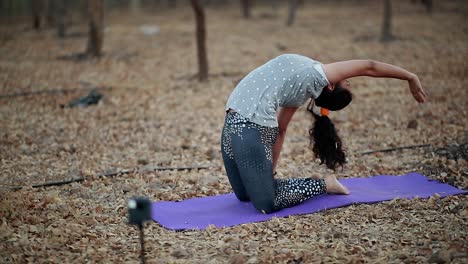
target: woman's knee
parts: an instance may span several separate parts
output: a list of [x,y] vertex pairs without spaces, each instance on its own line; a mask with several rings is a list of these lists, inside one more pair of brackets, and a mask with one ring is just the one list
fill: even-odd
[[271,213],[275,211],[276,211],[274,204],[274,201],[270,199],[264,199],[260,200],[252,201],[255,208],[259,211],[265,214]]
[[242,192],[234,191],[235,196],[236,194],[237,199],[243,202],[251,201],[250,200],[248,196],[245,192]]

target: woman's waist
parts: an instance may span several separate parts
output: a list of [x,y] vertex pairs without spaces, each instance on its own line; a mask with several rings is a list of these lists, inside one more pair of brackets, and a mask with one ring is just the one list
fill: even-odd
[[226,110],[226,114],[225,121],[228,124],[251,123],[259,126],[268,127],[277,127],[278,125],[276,117],[276,115],[263,115],[255,113],[253,113],[249,116],[242,113],[242,111],[239,111],[235,109],[230,108]]

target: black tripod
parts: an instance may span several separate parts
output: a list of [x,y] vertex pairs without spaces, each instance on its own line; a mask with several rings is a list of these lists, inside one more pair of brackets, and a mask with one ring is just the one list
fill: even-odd
[[138,225],[140,235],[140,243],[141,249],[140,253],[141,263],[144,264],[146,263],[145,258],[144,238],[143,224],[139,224],[141,225]]
[[147,198],[141,197],[139,198],[133,198],[128,201],[129,217],[129,224],[135,225],[139,228],[139,232],[141,249],[140,256],[142,264],[146,263],[145,259],[144,236],[144,222],[150,220],[151,220],[151,202]]

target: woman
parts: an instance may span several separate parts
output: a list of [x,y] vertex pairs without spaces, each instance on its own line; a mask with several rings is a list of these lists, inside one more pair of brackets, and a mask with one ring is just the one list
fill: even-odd
[[308,131],[314,144],[312,151],[327,167],[334,170],[338,166],[342,166],[346,161],[341,142],[336,132],[333,124],[327,116],[328,111],[337,111],[347,106],[352,100],[348,78],[362,76],[395,78],[408,81],[410,90],[414,98],[421,104],[426,100],[426,95],[416,75],[396,66],[369,60],[354,60],[323,64],[304,56],[293,54],[285,54],[273,59],[249,73],[234,89],[227,102],[225,123],[222,134],[222,153],[225,169],[236,197],[242,201],[251,201],[256,209],[264,213],[270,213],[299,203],[314,196],[326,193],[349,194],[347,188],[340,184],[333,175],[327,175],[322,179],[302,178],[274,179],[276,167],[288,125],[293,115],[308,99],[312,99],[308,109],[315,118],[314,128]]

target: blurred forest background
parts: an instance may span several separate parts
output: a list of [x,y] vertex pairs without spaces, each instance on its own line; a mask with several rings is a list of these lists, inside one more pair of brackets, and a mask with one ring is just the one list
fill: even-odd
[[[318,177],[327,173],[336,173],[339,178],[364,177],[380,174],[399,175],[415,171],[462,189],[468,189],[468,62],[468,2],[464,0],[167,0],[75,0],[0,0],[0,263],[138,262],[138,232],[126,224],[126,201],[131,197],[144,195],[154,201],[183,199],[231,192],[223,167],[219,147],[226,100],[237,83],[254,68],[283,53],[298,53],[326,63],[351,59],[372,59],[398,65],[418,75],[429,96],[427,104],[417,105],[404,81],[353,77],[353,104],[331,116],[343,139],[349,161],[343,170],[332,172],[316,163],[309,148],[308,133],[312,120],[303,108],[295,115],[289,128],[278,169],[279,177]],[[467,263],[468,205],[466,196],[441,198],[436,195],[430,199],[396,200],[370,205],[356,205],[318,213],[226,228],[213,228],[203,231],[172,232],[152,223],[147,225],[147,255],[150,263],[364,263]]]

